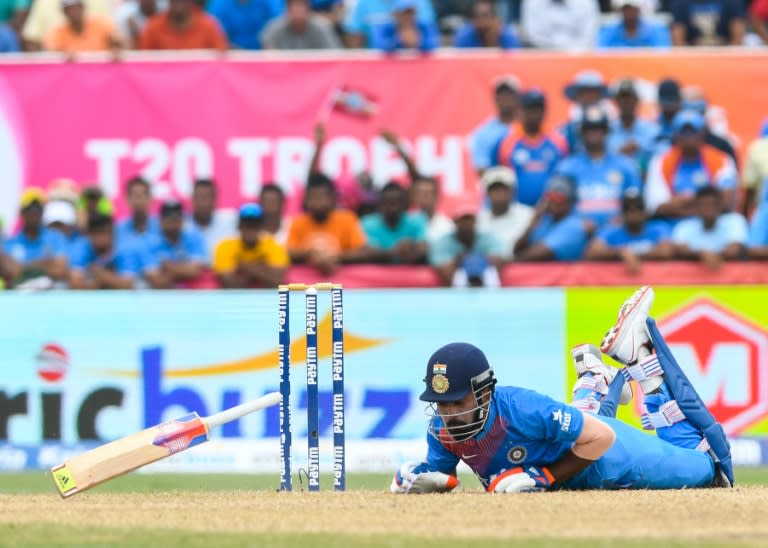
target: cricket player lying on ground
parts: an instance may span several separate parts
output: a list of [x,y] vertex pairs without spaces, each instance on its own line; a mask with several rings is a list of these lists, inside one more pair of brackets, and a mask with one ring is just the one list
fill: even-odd
[[[489,493],[504,493],[564,489],[678,489],[688,487],[732,487],[733,479],[730,447],[720,424],[716,422],[684,375],[652,319],[648,315],[654,296],[652,288],[643,287],[629,298],[620,309],[616,323],[602,340],[601,351],[624,365],[620,370],[605,365],[597,348],[588,344],[575,347],[572,353],[578,376],[571,405],[563,404],[536,392],[516,387],[497,387],[493,372],[481,350],[468,343],[451,343],[435,351],[428,363],[422,400],[432,403],[426,462],[405,464],[395,473],[390,490],[395,493],[447,492],[457,487],[456,468],[461,459],[473,470]],[[636,380],[642,392],[647,413],[642,417],[643,428],[657,430],[655,437],[615,419],[617,403],[626,404],[633,398],[629,380]]]

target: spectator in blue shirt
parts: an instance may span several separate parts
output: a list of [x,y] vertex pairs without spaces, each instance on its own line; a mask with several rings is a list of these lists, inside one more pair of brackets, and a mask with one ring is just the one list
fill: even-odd
[[520,83],[516,76],[508,75],[500,78],[495,81],[493,90],[496,115],[486,120],[471,132],[469,139],[469,144],[472,164],[479,173],[495,164],[492,160],[494,148],[509,130],[509,126],[517,119],[519,107],[519,91]]
[[680,221],[673,230],[672,238],[676,248],[676,254],[680,259],[701,261],[704,265],[713,270],[717,270],[724,260],[743,259],[748,238],[748,224],[740,213],[726,212],[721,191],[713,186],[703,186],[697,190],[695,201],[696,216]]
[[282,14],[284,10],[284,6],[282,0],[212,0],[207,8],[208,12],[218,20],[226,34],[230,43],[233,48],[256,50],[261,48],[259,37],[263,29],[268,22]]
[[0,22],[0,53],[12,53],[21,51],[18,37],[12,28],[7,23]]
[[490,0],[476,0],[472,5],[471,20],[457,30],[454,39],[454,46],[458,48],[491,48],[512,49],[520,47],[520,43],[511,25],[505,25],[497,15],[494,2]]
[[381,189],[379,196],[378,211],[365,216],[361,221],[362,226],[368,240],[368,244],[374,251],[374,261],[389,263],[420,264],[425,262],[427,250],[426,239],[426,216],[421,212],[408,212],[409,200],[408,191],[403,187],[391,181]]
[[416,0],[394,0],[392,7],[393,19],[394,20],[374,25],[372,31],[372,48],[391,53],[400,50],[419,50],[423,52],[429,52],[439,47],[439,31],[434,23],[417,20],[417,5]]
[[598,48],[633,48],[637,47],[652,48],[665,48],[671,46],[671,36],[668,28],[660,24],[644,19],[641,15],[641,9],[645,0],[614,0],[612,3],[615,10],[619,11],[621,15],[621,20],[601,27],[598,38]]
[[50,229],[43,225],[43,213],[45,198],[44,192],[37,188],[29,188],[23,192],[21,199],[21,214],[22,224],[21,229],[16,235],[5,240],[3,244],[4,252],[20,266],[22,271],[19,275],[26,280],[42,277],[46,277],[51,281],[62,280],[66,278],[68,269],[67,256],[67,244],[65,239],[59,232]]
[[159,223],[156,217],[150,215],[151,199],[151,192],[149,183],[141,177],[133,177],[126,184],[126,198],[130,211],[130,216],[116,224],[116,236],[121,240],[136,239],[140,244],[147,245],[160,231]]
[[673,16],[672,31],[672,41],[677,46],[686,46],[701,45],[708,46],[733,45],[742,45],[745,33],[745,17],[744,2],[740,0],[671,0],[671,11]]
[[660,132],[656,140],[656,152],[663,152],[671,146],[674,134],[673,125],[673,121],[676,115],[682,109],[682,98],[679,84],[675,79],[667,78],[659,82],[657,90],[657,100],[660,112],[658,121]]
[[[398,4],[400,0],[358,0],[348,14],[344,25],[346,32],[347,46],[353,48],[361,48],[372,45],[374,28],[376,25],[393,22],[393,8]],[[417,21],[426,24],[435,25],[435,16],[432,4],[429,0],[414,0]]]
[[455,207],[452,215],[455,225],[454,231],[430,243],[429,254],[429,263],[433,266],[444,285],[458,287],[470,286],[477,287],[482,286],[491,287],[500,285],[499,270],[503,263],[504,250],[500,241],[492,234],[477,229],[477,209],[473,204],[461,203]]
[[526,91],[520,96],[521,120],[519,124],[512,124],[493,150],[491,160],[493,165],[503,165],[514,169],[517,181],[517,198],[520,203],[534,207],[539,201],[543,193],[545,185],[565,153],[566,145],[563,139],[556,133],[547,133],[542,130],[546,109],[546,98],[542,91],[534,88]]
[[613,91],[613,97],[619,112],[619,117],[611,122],[607,143],[608,152],[622,154],[634,160],[642,172],[646,170],[656,145],[656,140],[660,131],[658,125],[650,121],[638,118],[637,113],[639,102],[638,94],[633,80],[628,78],[618,82]]
[[111,216],[97,213],[89,217],[85,240],[71,250],[70,257],[71,268],[69,278],[69,284],[71,289],[133,289],[141,286],[143,276],[151,283],[159,286],[159,278],[156,264],[146,249],[133,240],[117,241]]
[[591,233],[620,215],[620,198],[626,190],[633,187],[640,189],[641,183],[637,168],[632,160],[607,150],[606,145],[608,130],[608,117],[598,105],[592,105],[585,110],[581,123],[581,132],[585,150],[571,155],[564,159],[558,167],[558,172],[575,181],[577,195],[576,212],[586,220]]
[[585,254],[585,259],[604,261],[623,261],[629,273],[636,274],[640,272],[641,260],[662,260],[671,258],[674,251],[670,237],[670,230],[667,223],[648,219],[642,194],[639,189],[629,188],[622,198],[622,223],[609,225],[600,230],[590,243]]
[[573,81],[564,88],[565,97],[572,102],[569,114],[569,121],[560,127],[560,132],[567,144],[568,152],[573,153],[583,149],[582,135],[580,125],[586,108],[593,105],[600,105],[608,98],[608,88],[601,73],[594,70],[584,70],[576,75]]
[[560,175],[553,175],[548,182],[544,196],[528,228],[515,245],[515,261],[575,261],[580,259],[588,242],[588,234],[583,220],[574,211],[576,196],[574,182],[568,178]]
[[159,267],[161,287],[172,288],[181,283],[195,280],[202,274],[207,258],[204,240],[199,232],[193,228],[184,228],[184,213],[182,204],[176,200],[167,200],[162,205],[160,211],[160,219],[161,233],[154,240],[149,250]]

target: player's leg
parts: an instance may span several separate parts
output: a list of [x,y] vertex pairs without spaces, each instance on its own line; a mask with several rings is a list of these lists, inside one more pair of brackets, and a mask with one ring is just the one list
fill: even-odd
[[615,417],[617,404],[627,404],[632,399],[632,390],[630,384],[625,382],[623,375],[616,374],[620,371],[603,363],[601,352],[592,344],[583,344],[574,347],[571,352],[578,378],[573,388],[571,405],[585,412],[604,416]]
[[655,294],[650,287],[643,287],[629,298],[621,308],[617,322],[606,335],[601,344],[602,351],[626,366],[622,371],[627,380],[636,380],[644,394],[644,400],[647,412],[642,418],[644,429],[656,429],[658,436],[674,446],[708,452],[722,473],[716,474],[716,484],[732,485],[733,477],[729,446],[721,426],[717,423],[685,376],[652,320],[647,317]]

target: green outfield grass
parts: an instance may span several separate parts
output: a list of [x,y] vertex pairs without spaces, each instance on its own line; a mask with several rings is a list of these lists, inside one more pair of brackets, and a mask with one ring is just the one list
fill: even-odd
[[[101,493],[151,492],[175,490],[190,491],[264,490],[277,490],[279,479],[277,475],[257,474],[252,475],[242,474],[145,474],[135,473],[117,478],[94,489]],[[55,492],[51,479],[46,471],[17,473],[0,473],[0,494]],[[389,472],[376,474],[348,474],[347,487],[351,490],[387,490],[392,476]],[[735,471],[738,485],[757,485],[768,486],[768,467],[763,468],[740,468]],[[480,484],[471,474],[461,475],[462,485],[468,489],[479,488]],[[326,474],[321,476],[322,489],[330,489],[330,476]],[[302,486],[294,477],[294,490],[301,490]]]

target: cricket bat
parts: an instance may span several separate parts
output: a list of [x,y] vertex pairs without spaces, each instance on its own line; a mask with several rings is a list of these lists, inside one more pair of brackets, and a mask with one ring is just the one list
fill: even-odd
[[51,469],[52,476],[56,487],[64,499],[109,480],[209,440],[210,429],[240,418],[250,413],[276,405],[281,401],[281,394],[274,392],[207,417],[200,417],[195,411],[178,419],[169,421],[114,441],[79,455]]

